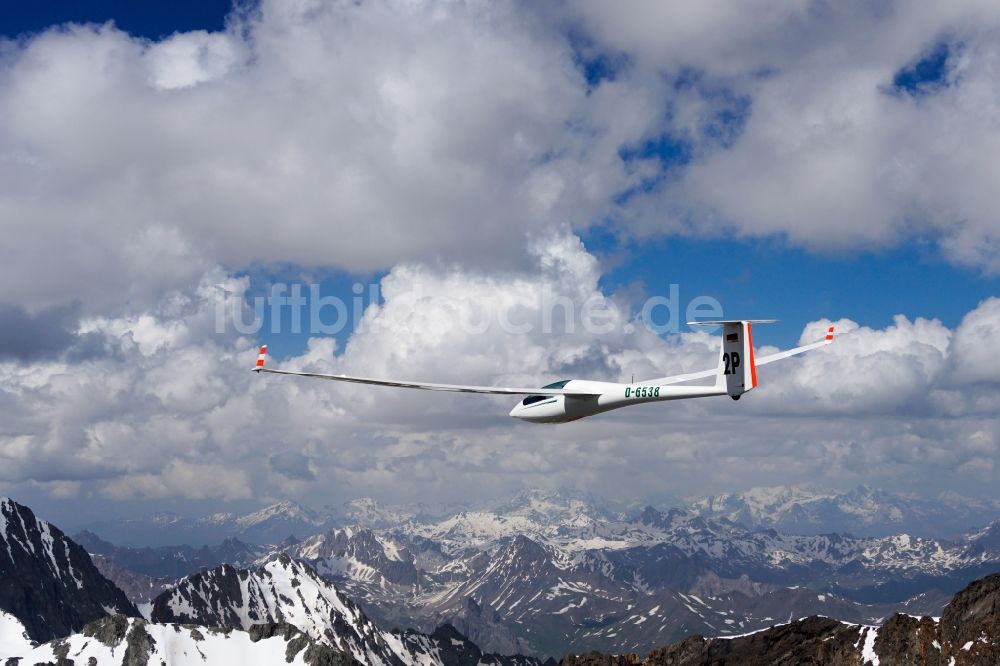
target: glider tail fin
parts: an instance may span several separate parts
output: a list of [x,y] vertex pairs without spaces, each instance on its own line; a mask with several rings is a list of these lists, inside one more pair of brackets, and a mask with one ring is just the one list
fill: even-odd
[[266,358],[267,348],[267,344],[261,346],[257,360],[255,366],[252,370],[258,373],[264,368]]
[[725,324],[723,334],[723,369],[726,380],[727,393],[734,399],[738,399],[741,395],[757,386],[757,377],[752,338],[752,323],[740,321]]
[[720,354],[719,374],[716,381],[720,389],[724,383],[726,391],[734,400],[738,400],[742,394],[755,388],[758,384],[752,334],[752,324],[772,323],[776,320],[723,320],[706,322],[692,322],[688,325],[721,325],[723,329],[723,339]]

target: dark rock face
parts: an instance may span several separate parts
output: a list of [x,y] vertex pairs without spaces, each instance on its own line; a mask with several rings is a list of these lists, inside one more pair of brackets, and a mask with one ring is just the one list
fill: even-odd
[[679,644],[657,650],[650,654],[647,663],[658,666],[662,664],[719,664],[772,665],[827,664],[838,666],[858,663],[858,653],[855,647],[859,639],[858,629],[828,618],[812,617],[798,622],[748,636],[742,639],[722,640],[689,639]]
[[32,640],[43,642],[79,631],[88,623],[110,614],[119,614],[138,617],[137,609],[116,586],[99,572],[84,549],[64,535],[62,531],[46,522],[38,520],[30,509],[9,499],[0,499],[0,607],[20,620]]
[[450,625],[477,645],[504,654],[515,654],[524,652],[524,646],[504,623],[502,618],[495,610],[488,606],[480,606],[471,596],[459,600],[456,606],[440,616],[445,625]]
[[887,663],[906,665],[938,666],[948,662],[942,660],[937,624],[928,617],[918,619],[908,615],[896,614],[883,624],[873,646],[876,654],[892,660]]
[[[185,613],[181,614],[174,611],[175,599],[168,594],[162,594],[154,599],[151,614],[152,621],[160,623],[193,623],[211,627],[239,627],[242,623],[237,611],[245,605],[241,585],[251,577],[250,570],[240,570],[228,565],[221,565],[215,569],[186,578],[174,591],[189,606]],[[249,618],[255,622],[267,623],[270,619],[265,609],[260,609],[251,601],[248,611]]]
[[967,664],[1000,664],[1000,574],[994,574],[971,584],[956,596],[944,610],[940,623],[939,629],[944,650],[945,664],[953,656],[956,666]]

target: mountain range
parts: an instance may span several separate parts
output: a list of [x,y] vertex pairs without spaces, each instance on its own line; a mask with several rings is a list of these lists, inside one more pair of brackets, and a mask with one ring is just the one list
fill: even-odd
[[691,502],[690,509],[705,517],[724,518],[751,528],[774,529],[783,533],[800,534],[847,533],[866,536],[885,536],[903,533],[923,537],[950,538],[996,519],[1000,514],[1000,501],[967,498],[956,494],[942,494],[933,499],[908,497],[861,485],[846,492],[836,492],[803,486],[755,488],[743,493],[724,494],[699,498]]
[[[847,533],[789,534],[756,525],[764,515],[783,516],[790,504],[803,504],[802,490],[781,501],[773,494],[755,494],[755,513],[740,518],[718,510],[735,500],[668,509],[624,507],[580,495],[531,491],[499,503],[449,511],[402,511],[367,500],[352,503],[355,524],[259,546],[232,539],[213,547],[123,548],[83,532],[77,537],[90,551],[140,575],[173,580],[227,563],[235,567],[259,567],[280,553],[307,564],[355,601],[381,626],[409,628],[428,634],[444,623],[454,626],[485,650],[501,653],[558,654],[568,651],[640,652],[689,635],[732,636],[816,613],[860,624],[875,624],[897,611],[938,615],[952,594],[972,580],[1000,569],[1000,523],[995,522],[949,540],[903,534],[858,537]],[[881,492],[857,489],[851,500],[858,506],[885,497]],[[120,583],[131,592],[133,583],[127,578]],[[278,506],[265,514],[280,516]],[[117,581],[122,572],[108,572]],[[132,596],[138,604],[149,598]]]
[[499,516],[548,524],[565,522],[586,508],[586,513],[610,520],[633,519],[649,505],[664,512],[678,507],[706,518],[725,519],[752,529],[772,529],[785,534],[814,535],[836,533],[860,536],[887,536],[901,534],[931,538],[953,538],[1000,518],[1000,499],[974,499],[947,492],[932,499],[907,496],[864,486],[841,492],[801,485],[752,488],[744,492],[644,503],[611,501],[571,491],[526,490],[513,497],[495,501],[475,500],[464,505],[403,507],[387,505],[369,497],[350,500],[338,508],[313,509],[288,499],[246,514],[223,512],[193,517],[161,512],[144,518],[108,519],[79,525],[78,532],[89,531],[113,543],[128,546],[214,545],[230,538],[256,545],[269,545],[291,537],[303,539],[336,527],[355,526],[383,530],[405,525],[436,524],[466,514]]
[[37,519],[29,508],[5,498],[0,501],[0,545],[7,558],[0,558],[0,660],[4,663],[172,664],[183,663],[215,664],[232,663],[362,664],[368,666],[451,666],[480,663],[486,666],[537,666],[540,662],[530,657],[485,654],[453,627],[443,625],[430,635],[412,631],[385,631],[370,620],[361,609],[305,563],[277,553],[258,567],[238,569],[226,564],[178,580],[153,599],[147,620],[116,586],[99,572],[84,549],[51,524]]
[[247,514],[237,514],[230,512],[220,512],[198,517],[182,516],[174,513],[164,512],[141,518],[109,519],[84,524],[79,531],[93,533],[116,544],[141,547],[173,546],[179,543],[197,547],[216,544],[228,538],[255,544],[273,543],[289,537],[306,537],[343,523],[328,510],[317,511],[287,499]]
[[[219,663],[402,666],[542,666],[538,657],[489,654],[449,623],[428,632],[385,628],[304,557],[292,557],[287,551],[298,550],[319,565],[356,562],[357,572],[372,553],[382,558],[380,571],[369,565],[369,584],[412,587],[416,599],[428,593],[444,609],[456,601],[466,611],[490,598],[494,620],[526,625],[526,644],[621,645],[615,636],[626,632],[649,650],[614,649],[606,653],[571,648],[561,666],[740,664],[996,664],[1000,658],[1000,573],[972,582],[941,608],[939,619],[921,612],[915,599],[907,612],[873,617],[881,611],[799,586],[768,586],[744,577],[728,592],[696,594],[660,589],[618,598],[625,590],[610,570],[589,565],[578,547],[555,555],[553,542],[580,545],[580,533],[556,531],[545,544],[520,533],[511,537],[476,529],[483,551],[467,545],[457,554],[423,536],[396,537],[370,530],[342,529],[308,540],[269,549],[258,564],[239,568],[225,564],[177,579],[153,600],[146,619],[96,567],[80,545],[15,501],[1,500],[0,547],[4,595],[0,597],[0,660],[7,664],[215,664]],[[714,522],[681,510],[663,513],[649,507],[624,530],[631,540],[654,533],[691,535],[716,529]],[[956,546],[960,557],[977,558],[994,551],[996,526],[973,534]],[[869,547],[866,552],[905,567],[911,556]],[[438,589],[427,588],[431,568],[446,582]],[[778,535],[734,526],[735,535]],[[662,551],[658,568],[666,572],[675,566]],[[826,604],[826,617],[808,610],[814,603]],[[925,539],[910,549],[928,556]],[[850,545],[838,543],[839,553],[857,555]],[[952,566],[943,555],[928,567]],[[756,550],[723,550],[753,558]],[[852,613],[861,613],[861,621],[843,619]],[[680,642],[664,644],[677,631]],[[592,525],[577,524],[575,529],[594,530]],[[362,575],[345,577],[357,584]]]
[[782,535],[773,530],[753,530],[724,519],[705,518],[682,508],[665,512],[649,507],[632,519],[617,520],[570,501],[558,512],[559,522],[547,523],[546,512],[465,512],[434,523],[413,521],[384,531],[342,527],[297,543],[282,550],[311,564],[385,623],[426,628],[467,610],[469,600],[475,602],[478,618],[465,617],[464,631],[488,649],[517,649],[544,655],[566,650],[640,651],[694,633],[722,636],[757,630],[781,620],[818,613],[860,623],[874,623],[896,611],[937,614],[952,593],[970,580],[1000,568],[1000,552],[994,542],[997,525],[952,541],[905,536],[875,537]]

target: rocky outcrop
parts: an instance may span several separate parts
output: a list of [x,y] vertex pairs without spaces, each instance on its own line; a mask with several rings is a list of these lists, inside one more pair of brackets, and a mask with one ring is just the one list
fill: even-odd
[[939,626],[939,633],[946,662],[953,657],[957,666],[968,664],[1000,664],[1000,574],[994,574],[971,584],[956,596],[943,612]]

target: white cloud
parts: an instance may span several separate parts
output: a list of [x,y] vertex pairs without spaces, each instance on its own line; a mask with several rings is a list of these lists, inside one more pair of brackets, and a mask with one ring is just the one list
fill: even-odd
[[441,257],[494,266],[522,266],[524,235],[532,229],[588,219],[632,181],[617,153],[620,132],[592,118],[586,86],[563,36],[505,6],[489,4],[323,3],[312,5],[264,2],[258,13],[232,17],[225,33],[186,32],[152,43],[131,37],[109,25],[52,30],[0,51],[0,214],[9,226],[0,253],[0,302],[62,302],[72,293],[92,312],[119,314],[122,299],[152,303],[160,291],[187,284],[215,264],[243,267],[255,262],[283,262],[357,270],[382,269],[402,261]]
[[[989,464],[1000,445],[997,384],[979,373],[978,351],[1000,348],[1000,312],[995,299],[986,300],[953,331],[935,320],[897,318],[889,328],[873,329],[842,320],[833,346],[761,369],[761,387],[737,402],[719,399],[640,406],[557,427],[532,426],[508,419],[509,399],[364,387],[248,373],[256,348],[250,339],[212,332],[218,299],[226,297],[215,282],[240,295],[247,283],[213,271],[187,296],[167,296],[161,309],[101,323],[116,353],[76,363],[46,361],[0,363],[0,406],[8,417],[0,448],[5,493],[27,484],[63,496],[71,492],[129,502],[291,496],[320,504],[368,494],[397,499],[455,499],[508,492],[523,486],[570,485],[604,494],[648,495],[667,487],[678,495],[750,485],[811,481],[841,487],[862,481],[911,490],[939,490],[952,483],[987,488],[997,480]],[[415,379],[500,384],[537,384],[563,377],[640,378],[711,366],[717,359],[717,339],[702,333],[658,338],[598,287],[599,267],[575,236],[557,232],[533,241],[534,269],[493,274],[437,264],[400,265],[383,279],[384,304],[369,309],[341,353],[331,339],[313,339],[306,353],[283,362],[290,367]],[[610,304],[612,330],[597,336],[580,327],[550,335],[542,330],[544,292],[575,305],[597,298]],[[512,304],[533,329],[519,333],[506,332],[494,317],[485,329],[468,332],[455,323],[480,311],[493,315]],[[821,338],[830,322],[818,321],[804,327],[803,342]]]
[[[614,12],[601,2],[582,6],[583,20],[610,44],[632,55],[636,64],[630,75],[645,82],[687,72],[688,83],[667,100],[673,122],[665,129],[693,143],[694,160],[688,168],[672,174],[653,193],[637,195],[621,213],[640,233],[685,232],[787,237],[792,243],[814,249],[877,248],[921,237],[936,241],[952,261],[1000,272],[1000,231],[994,213],[998,206],[996,152],[1000,136],[993,120],[1000,105],[994,76],[1000,56],[1000,14],[995,3],[974,1],[902,4],[840,3],[714,3],[685,10],[654,2],[635,12]],[[891,90],[895,73],[918,60],[943,41],[952,47],[944,82],[929,94],[916,97]],[[733,95],[746,101],[745,125],[740,132],[719,124],[714,115],[733,107]],[[718,138],[727,131],[737,134],[731,143]]]
[[184,33],[178,33],[158,43],[153,44],[145,53],[153,86],[161,90],[171,90],[191,87],[201,83],[220,79],[249,57],[243,42],[228,34],[210,33],[200,30]]
[[952,345],[952,366],[955,380],[961,385],[979,383],[997,385],[1000,381],[1000,375],[997,371],[997,358],[1000,351],[1000,298],[992,297],[980,303],[978,307],[964,317],[960,326],[957,330]]
[[[570,224],[575,230],[615,217],[627,234],[692,233],[780,234],[808,248],[878,247],[921,235],[937,240],[953,260],[991,270],[997,268],[996,182],[995,76],[1000,18],[994,3],[976,1],[909,6],[831,5],[792,0],[782,3],[638,4],[625,13],[599,2],[549,9],[497,4],[311,3],[264,2],[258,11],[233,14],[225,31],[179,33],[157,42],[135,39],[109,25],[54,29],[0,48],[0,215],[5,221],[5,242],[0,248],[0,301],[35,307],[77,300],[88,314],[121,316],[124,302],[150,307],[161,293],[190,284],[213,267],[275,262],[365,271],[439,258],[492,269],[525,269],[524,237]],[[948,87],[919,99],[885,93],[894,73],[943,38],[956,47]],[[615,199],[662,172],[657,159],[622,161],[620,150],[666,133],[692,142],[693,164],[674,169],[651,192]],[[588,87],[576,58],[624,54],[615,78]],[[743,133],[714,117],[736,99],[749,110]]]

